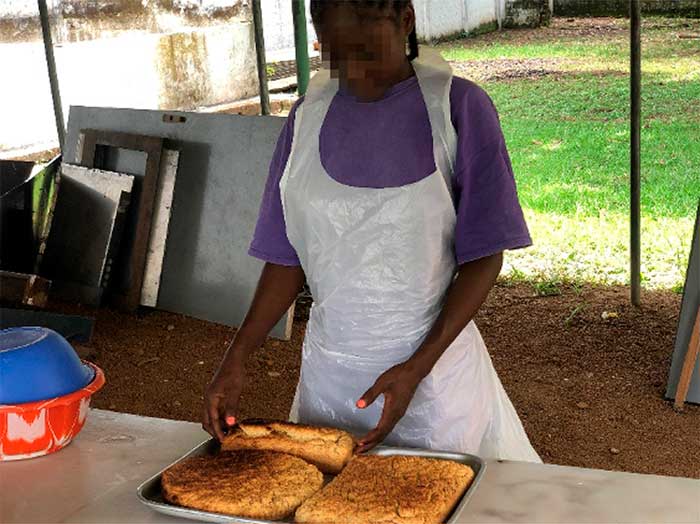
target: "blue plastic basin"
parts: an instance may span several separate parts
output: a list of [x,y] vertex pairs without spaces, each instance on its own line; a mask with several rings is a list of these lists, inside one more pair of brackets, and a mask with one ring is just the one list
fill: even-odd
[[20,327],[0,330],[0,404],[18,404],[50,399],[68,394],[83,388],[94,379],[94,370],[82,362],[73,348],[62,336],[50,329],[41,327]]

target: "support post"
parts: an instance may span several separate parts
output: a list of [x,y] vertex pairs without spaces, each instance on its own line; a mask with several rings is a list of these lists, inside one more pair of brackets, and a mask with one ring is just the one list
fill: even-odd
[[256,52],[261,110],[262,115],[269,115],[271,112],[267,76],[267,69],[263,26],[262,17],[261,0],[253,0],[252,8],[253,10],[253,21],[255,37]]
[[63,151],[65,140],[65,127],[56,67],[47,5],[45,0],[38,0],[38,6],[43,37],[43,41],[51,91],[58,138],[61,152]]
[[308,48],[307,21],[306,17],[305,0],[292,0],[293,18],[296,58],[298,94],[301,96],[305,95],[308,86],[310,74],[310,70]]
[[641,123],[641,9],[640,0],[630,0],[630,73],[631,113],[630,174],[630,247],[631,301],[634,306],[640,306],[641,284],[641,255],[640,228],[641,218],[640,189],[640,145]]

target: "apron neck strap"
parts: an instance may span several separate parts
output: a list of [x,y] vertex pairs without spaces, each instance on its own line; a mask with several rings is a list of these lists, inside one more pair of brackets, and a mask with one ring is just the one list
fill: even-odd
[[[452,177],[456,157],[457,141],[457,136],[451,121],[450,98],[450,93],[452,82],[452,68],[439,52],[431,48],[421,47],[419,55],[412,63],[427,109],[432,131],[434,151],[436,164],[445,178],[449,191],[452,192]],[[339,88],[338,78],[333,76],[327,67],[323,66],[311,79],[305,97],[305,104],[309,110],[313,107],[322,113],[326,111]]]

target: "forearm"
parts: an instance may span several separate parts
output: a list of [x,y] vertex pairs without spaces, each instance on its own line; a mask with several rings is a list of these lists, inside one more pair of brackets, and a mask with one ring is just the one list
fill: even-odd
[[488,257],[464,264],[460,267],[458,275],[449,288],[443,308],[423,343],[407,363],[409,367],[422,377],[427,375],[445,351],[467,325],[472,320],[487,297],[501,270],[503,259],[502,252]]
[[236,335],[224,358],[222,365],[244,364],[250,353],[263,344],[269,333],[285,312],[291,307],[302,288],[305,278],[302,268],[297,266],[291,267],[267,263],[263,268],[250,309]]

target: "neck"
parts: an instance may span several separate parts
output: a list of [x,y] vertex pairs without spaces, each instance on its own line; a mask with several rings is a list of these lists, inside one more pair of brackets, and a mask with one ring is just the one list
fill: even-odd
[[341,85],[345,88],[356,98],[362,102],[373,102],[381,99],[389,88],[409,78],[414,75],[414,71],[410,61],[405,60],[397,71],[393,74],[381,79],[364,79],[360,81],[341,81]]

